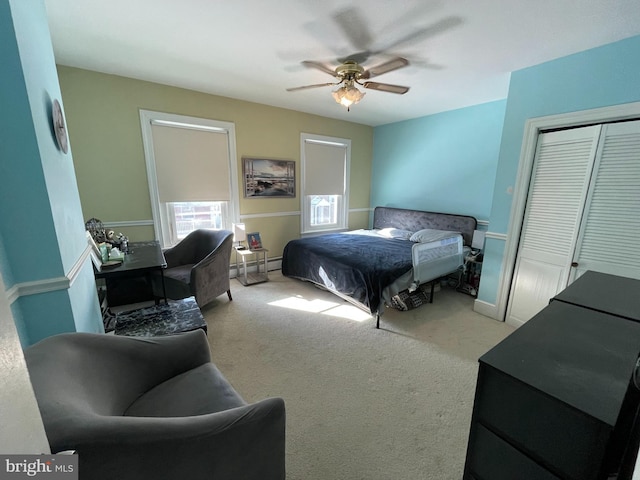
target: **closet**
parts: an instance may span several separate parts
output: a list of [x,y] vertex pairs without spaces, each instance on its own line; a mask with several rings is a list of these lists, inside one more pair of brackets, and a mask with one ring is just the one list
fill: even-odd
[[507,310],[506,321],[514,325],[523,324],[546,306],[551,298],[589,270],[632,278],[640,279],[640,255],[637,250],[640,237],[640,120],[598,125],[541,133],[538,138]]

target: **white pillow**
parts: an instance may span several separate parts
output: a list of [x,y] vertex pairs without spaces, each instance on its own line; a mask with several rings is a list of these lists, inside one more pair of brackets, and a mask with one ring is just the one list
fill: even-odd
[[389,227],[390,228],[386,228],[378,230],[378,234],[385,237],[398,239],[409,240],[414,232],[407,230],[398,229]]
[[460,235],[460,232],[447,231],[432,229],[422,229],[412,234],[409,240],[413,242],[420,243],[426,243],[440,240]]

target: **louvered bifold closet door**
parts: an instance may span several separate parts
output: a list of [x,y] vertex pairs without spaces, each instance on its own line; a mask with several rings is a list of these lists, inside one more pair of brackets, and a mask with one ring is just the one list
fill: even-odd
[[553,296],[567,285],[584,205],[601,127],[594,126],[541,134],[539,136],[521,234],[507,312],[507,321],[514,325],[521,325],[545,307]]
[[604,125],[602,137],[598,150],[584,215],[574,259],[577,264],[575,278],[589,270],[640,279],[640,256],[638,252],[638,240],[640,236],[640,121]]

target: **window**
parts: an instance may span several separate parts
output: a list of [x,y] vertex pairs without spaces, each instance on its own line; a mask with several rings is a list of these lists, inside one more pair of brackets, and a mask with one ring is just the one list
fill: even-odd
[[338,219],[338,215],[339,195],[312,195],[310,198],[311,205],[310,212],[310,226],[315,227],[329,225],[337,225]]
[[168,210],[167,216],[172,224],[172,228],[178,240],[181,240],[191,232],[197,229],[223,229],[225,225],[224,219],[226,218],[226,202],[172,202],[167,204]]
[[343,230],[347,228],[348,212],[348,178],[350,159],[350,140],[302,133],[301,137],[302,181],[301,187],[302,205],[302,233],[307,233],[336,230]]
[[149,185],[156,235],[163,247],[172,246],[195,229],[231,229],[232,223],[236,222],[239,202],[237,184],[234,125],[230,123],[140,110]]

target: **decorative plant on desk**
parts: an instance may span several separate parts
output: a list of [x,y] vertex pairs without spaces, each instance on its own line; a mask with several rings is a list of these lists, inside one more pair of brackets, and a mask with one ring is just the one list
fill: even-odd
[[85,223],[85,227],[97,244],[104,243],[108,243],[117,248],[124,253],[128,253],[128,237],[121,233],[115,234],[113,230],[106,231],[103,224],[99,219],[91,218]]
[[106,235],[103,223],[99,219],[91,218],[85,224],[85,228],[89,232],[96,243],[102,243],[106,241]]

